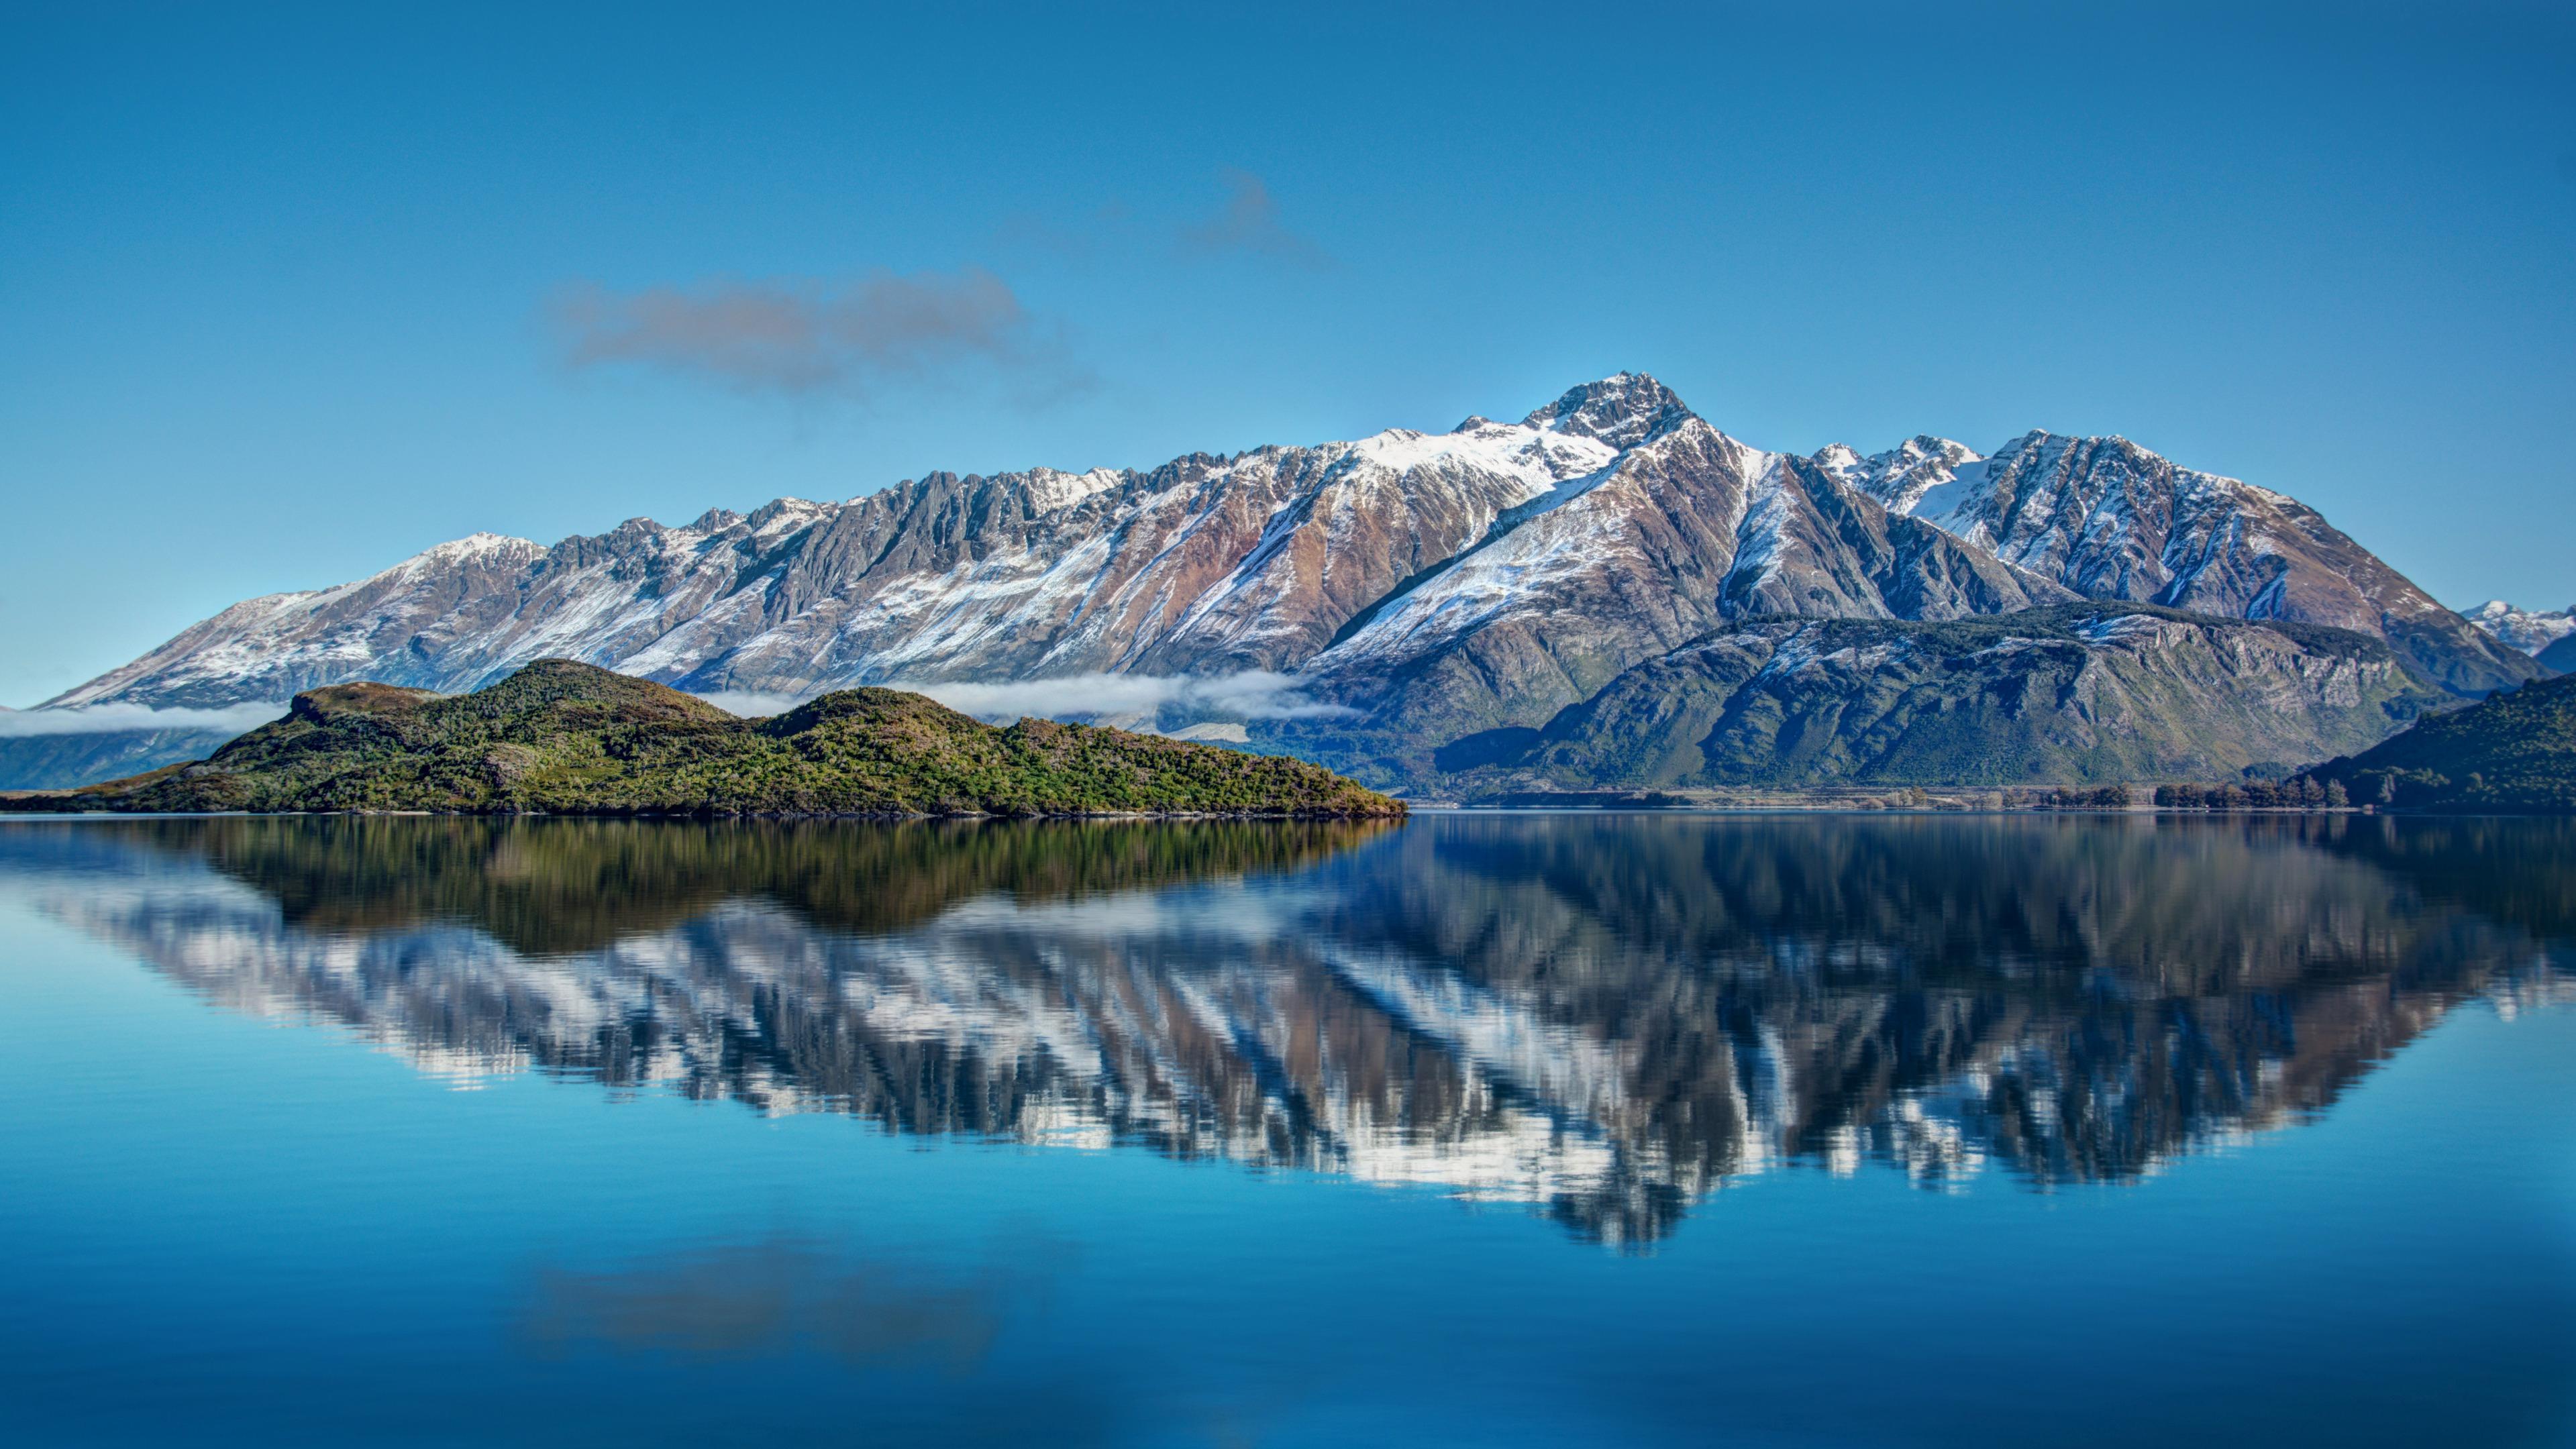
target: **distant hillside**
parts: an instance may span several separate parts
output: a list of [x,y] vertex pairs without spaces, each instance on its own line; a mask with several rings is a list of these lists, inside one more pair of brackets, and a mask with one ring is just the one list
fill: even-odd
[[235,737],[233,731],[192,729],[138,729],[0,736],[0,790],[47,790],[71,788],[205,757]]
[[2300,762],[2366,746],[2444,698],[2411,674],[2382,639],[2320,626],[2224,619],[2141,605],[2081,604],[1950,622],[1775,620],[1749,622],[1631,670],[1539,730],[1494,730],[1439,751],[1433,762],[1463,799],[1530,790],[1734,786],[2075,784],[2231,776],[2250,764]]
[[913,694],[874,688],[830,693],[775,719],[745,721],[670,688],[567,660],[542,660],[473,695],[450,696],[365,682],[301,693],[288,716],[229,743],[207,760],[76,791],[6,796],[8,809],[130,812],[403,810],[464,813],[699,814],[1068,815],[1134,813],[1352,817],[1400,814],[1404,807],[1307,763],[1040,719],[998,729]]
[[2576,813],[2576,675],[2528,683],[2516,690],[2449,713],[2428,716],[2404,732],[2356,756],[2331,760],[2304,775],[2322,783],[2341,782],[2355,802],[2443,812],[2521,812]]

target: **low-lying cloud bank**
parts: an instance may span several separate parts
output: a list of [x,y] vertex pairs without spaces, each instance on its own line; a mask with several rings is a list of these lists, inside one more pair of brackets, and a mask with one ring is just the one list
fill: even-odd
[[218,731],[238,735],[285,715],[287,705],[268,702],[253,702],[211,709],[165,708],[115,703],[76,708],[0,712],[0,738],[166,731]]
[[1356,713],[1346,707],[1318,702],[1303,694],[1294,677],[1265,671],[1245,671],[1223,676],[1162,676],[1095,674],[993,684],[948,682],[891,685],[920,692],[959,711],[985,719],[1005,720],[1028,716],[1074,718],[1150,714],[1174,704],[1200,714],[1250,719],[1323,717]]
[[[978,718],[1004,723],[1026,716],[1078,720],[1153,715],[1172,705],[1197,715],[1245,720],[1326,717],[1356,713],[1348,708],[1314,701],[1303,693],[1294,677],[1265,671],[1246,671],[1222,676],[1157,676],[1096,673],[1047,679],[996,683],[890,681],[886,687],[919,693]],[[811,697],[742,691],[719,691],[696,696],[739,717],[761,718],[786,712]]]
[[695,695],[701,700],[738,717],[749,719],[764,718],[787,712],[803,701],[801,696],[744,691],[717,691]]
[[[1293,676],[1255,670],[1220,676],[1154,676],[1097,673],[1004,683],[942,682],[890,682],[887,687],[917,692],[977,718],[1005,722],[1026,716],[1069,719],[1148,716],[1174,705],[1198,716],[1246,720],[1343,716],[1357,711],[1309,699]],[[217,708],[162,708],[116,703],[65,709],[0,710],[0,738],[188,730],[241,734],[285,715],[286,704],[251,702]],[[739,717],[757,719],[787,712],[811,696],[745,691],[715,691],[695,696]]]

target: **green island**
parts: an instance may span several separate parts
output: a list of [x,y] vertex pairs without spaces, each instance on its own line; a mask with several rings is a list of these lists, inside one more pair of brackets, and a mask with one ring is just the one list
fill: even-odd
[[1036,718],[997,728],[913,693],[868,687],[828,693],[776,717],[747,721],[671,688],[573,661],[550,658],[469,695],[446,695],[361,681],[300,693],[286,716],[222,746],[209,758],[79,789],[0,794],[0,809],[62,812],[415,812],[477,814],[737,816],[1180,816],[1350,818],[1401,816],[1407,807],[1307,762]]

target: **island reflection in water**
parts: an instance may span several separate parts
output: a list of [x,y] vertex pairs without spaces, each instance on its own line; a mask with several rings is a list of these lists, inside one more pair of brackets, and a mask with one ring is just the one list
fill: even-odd
[[0,831],[0,869],[45,909],[225,1006],[271,1018],[339,1023],[432,1072],[462,1078],[532,1069],[785,1111],[844,1111],[897,1131],[1227,1158],[1529,1205],[1590,1238],[1651,1243],[1726,1179],[1798,1160],[1844,1173],[1882,1162],[1936,1187],[2001,1168],[2036,1186],[2139,1177],[2174,1155],[2301,1120],[2466,999],[2516,1006],[2558,991],[2576,939],[2576,830],[2564,822],[1463,815],[1405,824],[733,824],[305,818],[23,822]]

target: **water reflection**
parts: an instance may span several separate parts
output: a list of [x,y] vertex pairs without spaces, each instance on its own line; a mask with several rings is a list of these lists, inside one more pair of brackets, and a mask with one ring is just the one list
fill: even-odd
[[533,1068],[784,1111],[845,1111],[896,1130],[1230,1158],[1526,1204],[1593,1238],[1651,1242],[1724,1180],[1795,1159],[1846,1173],[1880,1161],[1935,1186],[2001,1167],[2036,1185],[2135,1177],[2179,1153],[2299,1120],[2465,999],[2486,994],[2510,1009],[2552,993],[2576,932],[2576,828],[2549,822],[1456,816],[1397,827],[1335,824],[805,825],[286,819],[15,823],[0,831],[0,882],[231,1008],[336,1024],[460,1080]]
[[854,1365],[920,1362],[957,1374],[982,1367],[1011,1310],[1043,1297],[1059,1262],[1072,1251],[1039,1232],[999,1250],[985,1269],[959,1281],[932,1277],[899,1260],[846,1260],[823,1244],[787,1238],[715,1246],[699,1253],[604,1273],[547,1267],[538,1271],[521,1330],[541,1352],[600,1346],[701,1358],[750,1359],[812,1346]]

